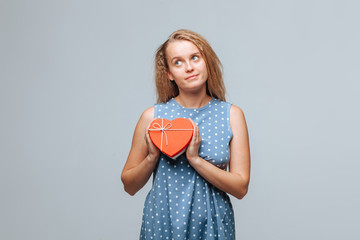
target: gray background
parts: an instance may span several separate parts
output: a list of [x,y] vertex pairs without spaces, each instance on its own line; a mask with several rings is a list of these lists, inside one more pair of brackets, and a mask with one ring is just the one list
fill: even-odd
[[228,101],[242,108],[246,115],[250,136],[252,163],[250,189],[243,201],[232,198],[236,216],[237,239],[273,240],[320,239],[359,239],[360,193],[359,164],[359,98],[360,60],[359,1],[304,0],[212,1],[207,0],[105,1],[50,1],[0,0],[0,190],[0,239],[60,239],[138,239],[144,200],[150,187],[150,183],[133,197],[126,194],[120,180],[120,174],[127,157],[135,125],[142,111],[154,104],[153,63],[154,52],[170,33],[180,28],[187,28],[198,32],[208,39],[224,65]]

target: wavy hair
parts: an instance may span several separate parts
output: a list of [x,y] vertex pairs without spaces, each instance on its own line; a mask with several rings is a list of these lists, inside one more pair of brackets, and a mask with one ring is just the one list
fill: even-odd
[[179,94],[179,90],[175,82],[168,79],[168,65],[166,59],[166,49],[169,43],[179,40],[185,40],[194,44],[199,50],[205,61],[208,74],[208,78],[206,84],[206,93],[210,96],[226,102],[225,93],[225,87],[222,75],[222,65],[218,57],[204,37],[190,30],[181,29],[172,33],[169,37],[157,50],[155,56],[155,79],[157,94],[157,102],[166,102]]

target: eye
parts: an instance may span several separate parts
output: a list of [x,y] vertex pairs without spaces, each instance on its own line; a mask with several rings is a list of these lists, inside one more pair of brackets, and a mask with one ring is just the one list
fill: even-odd
[[175,65],[178,66],[182,63],[180,62],[182,61],[178,60],[176,62],[175,60]]
[[195,56],[192,57],[192,60],[196,61],[197,59],[198,61],[199,57],[195,55]]

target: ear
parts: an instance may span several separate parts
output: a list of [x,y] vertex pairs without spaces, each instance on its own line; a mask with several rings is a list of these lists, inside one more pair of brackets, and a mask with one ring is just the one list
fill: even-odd
[[169,79],[172,81],[174,81],[174,79],[171,73],[169,71],[167,72],[168,78]]

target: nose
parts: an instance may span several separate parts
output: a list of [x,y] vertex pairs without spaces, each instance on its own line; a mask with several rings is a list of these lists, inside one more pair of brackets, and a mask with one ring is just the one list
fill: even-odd
[[186,72],[192,72],[193,70],[193,68],[190,62],[187,62],[186,65]]

